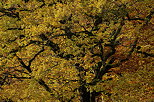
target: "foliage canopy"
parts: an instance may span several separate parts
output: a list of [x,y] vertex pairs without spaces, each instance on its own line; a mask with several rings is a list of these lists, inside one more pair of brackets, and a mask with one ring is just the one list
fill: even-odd
[[1,0],[0,3],[0,77],[0,100],[6,100],[36,102],[34,101],[45,102],[71,102],[98,102],[101,100],[112,102],[119,101],[152,101],[152,82],[153,69],[152,69],[154,53],[153,47],[154,21],[154,5],[153,0],[12,0]]

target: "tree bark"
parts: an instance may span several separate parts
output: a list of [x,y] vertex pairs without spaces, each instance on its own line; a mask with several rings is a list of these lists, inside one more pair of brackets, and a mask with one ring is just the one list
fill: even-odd
[[81,85],[79,89],[80,95],[80,101],[83,102],[91,102],[90,99],[90,91],[88,91],[86,87],[83,85],[82,86]]
[[80,86],[79,90],[80,94],[80,102],[103,102],[103,101],[100,96],[101,94],[101,92],[92,91],[94,92],[87,91],[89,90],[83,85],[84,86]]

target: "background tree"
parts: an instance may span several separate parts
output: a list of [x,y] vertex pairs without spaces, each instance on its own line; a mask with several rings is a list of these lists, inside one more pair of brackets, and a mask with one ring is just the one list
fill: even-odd
[[[127,101],[148,101],[152,100],[151,95],[152,86],[151,82],[153,73],[152,74],[153,47],[153,34],[154,12],[152,0],[116,0],[118,1],[90,0],[85,1],[77,0],[66,0],[62,1],[58,0],[8,0],[6,1],[1,1],[0,8],[0,28],[1,26],[0,33],[0,68],[1,100],[7,99],[14,101],[38,101],[42,102],[46,101],[69,102],[73,101],[74,102],[98,102],[103,100],[108,101],[120,101],[118,100]],[[140,95],[136,91],[144,93]],[[132,89],[132,93],[128,92]],[[142,90],[138,89],[139,86]]]

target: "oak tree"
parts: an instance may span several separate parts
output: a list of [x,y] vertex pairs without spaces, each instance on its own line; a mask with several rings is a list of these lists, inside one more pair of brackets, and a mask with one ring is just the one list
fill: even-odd
[[[145,80],[147,76],[152,79],[152,73],[147,71],[141,72],[149,67],[150,72],[152,67],[152,61],[154,56],[153,47],[154,15],[154,8],[153,0],[107,0],[109,1],[103,0],[49,0],[6,0],[0,2],[0,60],[0,76],[1,100],[25,101],[56,102],[95,102],[124,100],[128,101],[127,98],[120,98],[123,93],[128,96],[124,91],[125,90],[130,91],[126,87],[139,87],[134,84],[143,79],[141,78],[133,79],[129,73],[133,73],[132,76],[135,77],[143,73],[151,75],[144,75]],[[145,84],[143,87],[150,88],[146,90],[151,90],[151,86],[147,87]],[[146,82],[150,84],[147,80]]]

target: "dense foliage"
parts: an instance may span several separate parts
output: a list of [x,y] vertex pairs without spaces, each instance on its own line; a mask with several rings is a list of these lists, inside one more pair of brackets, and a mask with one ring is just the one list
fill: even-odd
[[110,102],[122,101],[135,102],[141,101],[146,102],[152,102],[152,91],[153,87],[152,80],[152,76],[154,75],[152,67],[153,67],[154,48],[153,44],[154,36],[154,5],[153,0],[0,0],[0,96],[0,100],[6,101],[25,102],[103,102],[101,101]]

